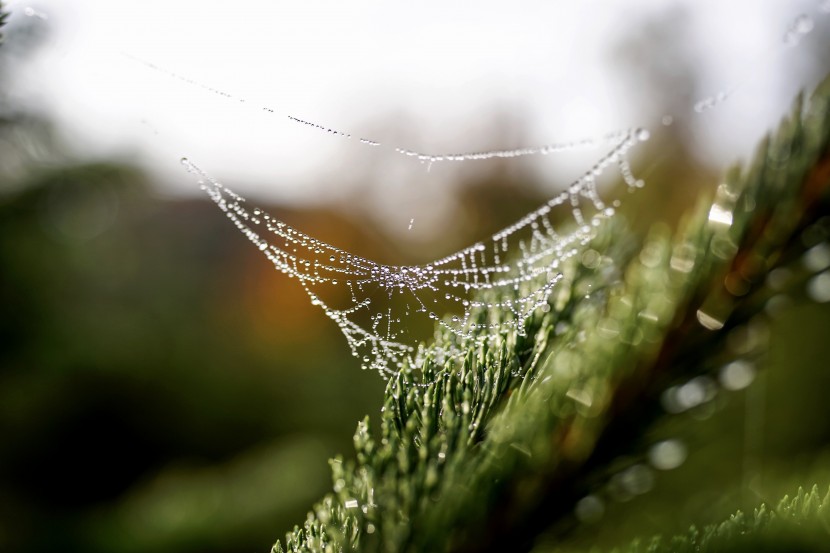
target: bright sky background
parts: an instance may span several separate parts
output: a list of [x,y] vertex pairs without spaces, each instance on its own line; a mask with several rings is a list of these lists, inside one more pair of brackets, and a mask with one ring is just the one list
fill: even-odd
[[[68,141],[83,155],[116,153],[144,161],[176,193],[195,188],[177,160],[184,155],[241,192],[282,201],[309,202],[352,195],[361,179],[386,180],[391,190],[403,187],[441,188],[457,175],[457,167],[427,167],[389,151],[345,140],[290,122],[288,114],[392,145],[432,153],[518,147],[592,137],[632,126],[659,127],[663,115],[688,118],[701,157],[720,166],[743,154],[776,121],[802,83],[795,76],[805,46],[785,47],[783,37],[802,13],[810,16],[816,27],[801,38],[804,43],[827,31],[827,1],[762,1],[680,0],[472,2],[295,1],[254,0],[238,3],[187,0],[40,0],[9,2],[14,18],[28,17],[53,29],[39,58],[17,82],[21,96],[55,114]],[[685,13],[686,36],[703,86],[713,94],[734,89],[727,101],[698,116],[689,103],[684,114],[653,113],[659,95],[676,92],[638,89],[614,63],[614,48],[646,22],[670,13]],[[523,161],[552,176],[569,163],[569,154]],[[130,55],[232,95],[233,101],[145,66]],[[652,63],[647,54],[636,63]]]

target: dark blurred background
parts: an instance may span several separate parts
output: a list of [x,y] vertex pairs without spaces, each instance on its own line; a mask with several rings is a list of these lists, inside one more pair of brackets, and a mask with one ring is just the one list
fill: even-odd
[[[124,156],[78,156],[47,114],[20,103],[8,89],[49,35],[39,18],[29,17],[7,28],[0,52],[0,470],[0,551],[169,552],[265,551],[331,487],[327,459],[339,452],[349,456],[356,421],[378,411],[384,383],[378,375],[360,370],[338,330],[291,280],[277,273],[204,197],[171,197],[158,177]],[[689,522],[728,513],[738,504],[755,505],[763,493],[774,494],[802,478],[828,482],[830,359],[825,337],[830,321],[828,306],[797,297],[770,327],[768,366],[750,391],[723,395],[716,407],[673,419],[655,435],[682,438],[691,451],[684,467],[656,479],[653,492],[608,508],[612,523],[573,538],[574,544],[613,543],[628,533],[682,530]],[[442,232],[410,244],[402,234],[388,233],[355,199],[303,209],[271,205],[270,213],[339,247],[390,262],[417,262],[444,254],[501,228],[545,199],[547,184],[515,162],[495,161],[467,177],[439,200],[453,207],[441,223]],[[694,46],[682,41],[683,13],[666,12],[656,19],[640,21],[608,54],[627,95],[641,88],[663,91],[640,106],[644,114],[684,113],[704,92],[697,86]],[[689,121],[678,120],[656,129],[651,149],[635,161],[650,186],[625,200],[623,209],[640,232],[659,220],[672,226],[698,196],[712,190],[722,169],[699,159]],[[797,78],[808,87],[830,68],[828,35],[801,46]],[[494,134],[521,134],[521,125],[494,108]],[[381,176],[364,169],[360,176],[367,191],[377,187]],[[609,183],[608,196],[619,195],[621,183]]]

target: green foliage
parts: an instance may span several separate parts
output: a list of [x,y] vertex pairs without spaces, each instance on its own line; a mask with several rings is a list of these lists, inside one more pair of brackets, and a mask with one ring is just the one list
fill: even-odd
[[[771,269],[794,263],[810,244],[798,238],[827,212],[830,79],[806,103],[800,98],[775,135],[762,143],[748,170],[731,170],[710,201],[701,202],[675,230],[655,226],[642,242],[616,218],[600,228],[594,241],[562,268],[564,277],[547,313],[536,313],[521,332],[507,332],[483,346],[443,332],[428,348],[424,366],[407,368],[387,385],[378,438],[365,419],[355,433],[356,460],[333,459],[333,491],[314,507],[304,524],[286,537],[287,551],[365,551],[528,550],[535,536],[555,523],[566,528],[575,502],[608,475],[615,458],[635,451],[649,426],[662,415],[658,399],[665,387],[690,376],[709,373],[731,358],[725,347],[728,332],[750,322],[762,311],[772,292],[765,279]],[[762,509],[751,522],[739,517],[700,538],[714,542],[712,537],[768,526],[772,516]],[[451,341],[468,352],[462,363],[441,360],[442,347]],[[811,493],[779,508],[789,513],[809,502],[809,515],[820,510]],[[491,322],[492,313],[481,311],[477,322]],[[273,550],[285,551],[279,542]]]
[[[55,160],[55,166],[33,168],[20,183],[0,177],[0,347],[0,498],[0,551],[30,552],[53,551],[91,553],[264,551],[273,543],[274,526],[288,528],[329,488],[327,458],[349,447],[352,424],[373,404],[378,405],[382,384],[371,374],[353,373],[327,348],[311,361],[300,352],[261,347],[252,338],[266,325],[250,315],[249,304],[263,302],[261,295],[227,297],[227,290],[256,289],[257,252],[245,249],[215,216],[212,205],[196,201],[160,200],[145,172],[115,162],[65,165]],[[313,325],[279,326],[267,321],[267,331],[303,344],[302,333],[316,335]],[[5,130],[20,132],[15,122],[0,130],[0,144]],[[341,416],[333,417],[319,408],[322,403]],[[262,280],[272,282],[271,271],[262,270]],[[0,158],[15,154],[0,147]]]
[[686,534],[666,538],[656,536],[648,540],[637,540],[625,547],[613,549],[613,553],[698,553],[758,551],[830,551],[830,489],[822,496],[816,484],[808,493],[799,488],[794,498],[784,496],[774,508],[762,503],[751,515],[738,511],[720,524],[708,525],[701,529],[692,526]]

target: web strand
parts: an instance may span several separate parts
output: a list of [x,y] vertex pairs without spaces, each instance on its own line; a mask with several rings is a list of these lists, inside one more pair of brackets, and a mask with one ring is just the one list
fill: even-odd
[[[600,144],[612,141],[632,131],[619,131],[607,134],[599,139],[591,138],[567,142],[553,143],[521,148],[486,150],[474,152],[444,153],[426,153],[364,137],[359,136],[318,123],[286,114],[287,119],[296,124],[343,139],[355,141],[362,145],[389,150],[397,154],[414,159],[426,164],[428,169],[435,163],[446,162],[464,162],[514,158],[540,155],[542,156],[584,148],[596,147]],[[205,84],[128,53],[124,52],[124,56],[153,70],[222,98],[255,107],[255,105],[244,98]],[[268,106],[258,106],[258,110],[277,115],[280,111]]]

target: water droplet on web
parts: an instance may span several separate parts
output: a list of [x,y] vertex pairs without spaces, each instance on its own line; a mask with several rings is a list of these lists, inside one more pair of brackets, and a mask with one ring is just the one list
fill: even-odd
[[717,106],[725,101],[730,96],[732,91],[719,91],[717,94],[708,96],[700,100],[694,104],[694,111],[698,113],[703,113]]

